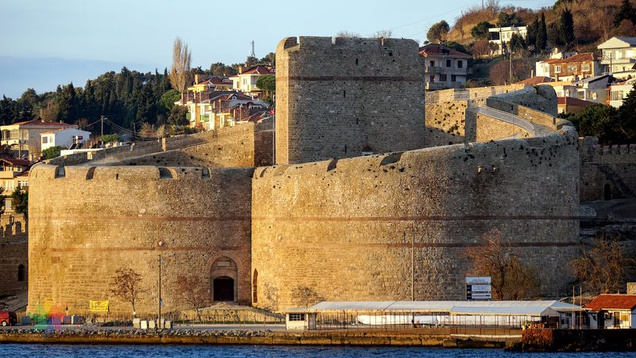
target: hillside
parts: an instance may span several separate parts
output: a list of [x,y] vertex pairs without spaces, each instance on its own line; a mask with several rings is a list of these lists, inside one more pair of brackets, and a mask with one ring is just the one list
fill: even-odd
[[[576,41],[575,45],[579,51],[589,50],[604,41],[616,35],[631,36],[636,36],[636,26],[629,21],[625,21],[617,26],[614,26],[614,19],[621,6],[621,0],[560,0],[552,7],[535,10],[509,6],[500,8],[494,0],[495,5],[483,8],[478,6],[467,9],[461,16],[457,18],[446,40],[456,42],[469,46],[477,41],[471,35],[472,28],[480,22],[487,21],[496,26],[499,13],[516,14],[525,24],[529,24],[534,18],[544,12],[548,26],[557,21],[563,9],[569,8],[573,16]],[[636,1],[630,0],[632,7],[636,7]]]

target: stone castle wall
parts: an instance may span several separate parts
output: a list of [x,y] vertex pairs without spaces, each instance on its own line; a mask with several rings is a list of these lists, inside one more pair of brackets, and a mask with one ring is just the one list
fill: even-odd
[[176,149],[128,159],[124,159],[117,165],[184,166],[217,167],[250,167],[272,165],[272,124],[270,120],[262,123],[243,123],[230,127],[224,127],[217,130],[194,135],[191,145],[181,148],[173,144],[168,146]]
[[422,60],[416,41],[400,39],[372,39],[316,37],[292,37],[281,40],[277,49],[277,74],[276,163],[298,163],[335,158],[360,156],[364,152],[383,153],[398,150],[410,150],[424,147],[425,128],[424,123],[424,76]]
[[598,145],[598,138],[586,137],[580,141],[581,175],[580,181],[581,201],[589,201],[625,198],[636,198],[636,144],[628,145],[602,146]]
[[[220,275],[235,278],[235,295],[240,303],[250,304],[250,256],[251,168],[213,169],[139,166],[98,167],[37,165],[31,171],[30,177],[29,228],[29,308],[33,310],[41,306],[68,309],[69,314],[86,314],[90,300],[110,300],[110,313],[132,313],[131,306],[111,293],[113,279],[117,269],[131,268],[141,274],[143,291],[136,312],[148,314],[155,312],[157,305],[158,255],[163,257],[163,312],[189,308],[183,297],[189,292],[179,292],[178,281],[185,277],[194,277],[205,291],[212,295],[211,281]],[[216,270],[215,261],[229,257],[237,267],[232,273]]]
[[[555,269],[541,270],[545,267],[554,268],[573,257],[578,248],[578,214],[579,206],[576,174],[579,168],[576,132],[570,129],[539,138],[514,139],[470,145],[467,151],[463,144],[386,155],[262,168],[256,170],[253,183],[252,264],[258,307],[288,307],[302,304],[307,295],[319,300],[410,300],[413,281],[416,300],[461,300],[465,293],[464,278],[470,269],[463,252],[494,230],[499,230],[505,239],[509,239],[522,260],[538,269],[542,294],[556,296],[570,278],[569,272]],[[415,262],[414,270],[411,265],[412,254]]]
[[2,214],[0,217],[0,255],[2,255],[0,262],[0,292],[0,296],[21,292],[27,290],[28,276],[28,249],[26,220],[22,214]]

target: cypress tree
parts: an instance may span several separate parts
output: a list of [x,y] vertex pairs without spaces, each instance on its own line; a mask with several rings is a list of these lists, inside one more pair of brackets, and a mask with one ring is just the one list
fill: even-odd
[[542,11],[541,18],[541,19],[538,25],[536,41],[535,44],[537,51],[542,51],[546,49],[547,45],[547,40],[548,36],[547,33],[547,28],[545,19],[545,15]]

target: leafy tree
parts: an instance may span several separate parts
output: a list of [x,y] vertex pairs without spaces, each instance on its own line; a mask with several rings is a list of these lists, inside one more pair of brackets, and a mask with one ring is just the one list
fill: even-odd
[[177,90],[173,89],[170,90],[162,94],[160,101],[161,105],[168,110],[170,110],[174,107],[175,103],[176,102],[180,100],[181,96],[181,95]]
[[489,29],[495,27],[495,26],[490,23],[486,21],[482,21],[476,25],[471,29],[471,36],[472,36],[477,39],[488,39],[489,35]]
[[105,143],[119,142],[121,141],[121,137],[117,134],[107,134],[109,135],[105,135],[102,137],[102,141]]
[[22,213],[26,218],[28,215],[28,191],[23,191],[20,187],[16,187],[12,194],[11,193],[12,203],[13,209],[18,213]]
[[391,38],[393,34],[394,33],[390,30],[380,30],[373,34],[371,37],[376,38]]
[[181,126],[189,124],[187,117],[188,109],[184,106],[176,105],[170,110],[168,118],[168,123],[175,126]]
[[449,32],[450,32],[450,27],[448,23],[444,20],[440,21],[440,22],[433,24],[427,33],[427,39],[431,42],[438,42],[445,41]]
[[500,232],[495,231],[485,237],[479,246],[472,247],[466,250],[466,256],[470,259],[473,268],[471,273],[477,275],[490,276],[491,280],[493,300],[519,300],[531,296],[533,288],[537,286],[536,271],[534,267],[522,263],[510,247],[510,242],[502,240]]
[[173,47],[173,60],[169,76],[170,82],[173,88],[177,90],[181,93],[185,92],[191,79],[191,74],[190,70],[191,64],[191,55],[187,44],[183,43],[181,39],[177,38],[174,42]]
[[266,55],[266,56],[259,60],[260,63],[263,64],[271,66],[275,66],[275,53],[271,52]]
[[635,24],[636,24],[636,11],[631,5],[629,0],[622,0],[621,5],[619,11],[615,14],[614,21],[614,27],[618,27],[623,20],[628,20]]
[[511,37],[509,47],[510,45],[510,49],[513,53],[517,53],[522,50],[526,47],[526,44],[522,36],[516,33],[514,33]]
[[219,63],[215,63],[211,64],[210,68],[210,72],[215,76],[232,76],[237,74],[236,70],[231,66],[228,66],[222,63],[218,62]]
[[111,293],[115,296],[131,304],[134,318],[136,314],[136,304],[139,300],[140,295],[145,292],[141,285],[141,275],[132,269],[123,269],[121,268],[116,270],[116,275],[112,280],[111,284],[112,286]]
[[245,65],[245,66],[249,67],[257,65],[259,62],[258,58],[257,58],[253,56],[249,56],[246,58]]
[[454,50],[464,53],[470,54],[470,53],[466,48],[465,46],[459,43],[452,41],[448,42],[446,42],[445,45],[446,46]]
[[498,20],[497,25],[500,27],[519,26],[523,25],[523,20],[516,15],[516,13],[513,13],[509,14],[505,12],[500,12],[498,15]]
[[271,97],[271,94],[275,93],[276,87],[276,80],[275,75],[263,75],[258,78],[258,79],[256,83],[256,86],[260,89],[264,91],[268,94],[268,97]]
[[623,131],[624,126],[618,114],[618,110],[610,106],[602,104],[597,104],[586,108],[578,114],[566,117],[574,124],[580,136],[594,136],[598,138],[601,143],[608,144],[613,144],[628,143],[635,138],[626,137]]
[[581,248],[581,255],[570,262],[575,275],[579,281],[585,288],[589,292],[600,294],[605,293],[617,292],[623,288],[625,279],[625,267],[634,263],[633,259],[627,257],[620,246],[618,237],[611,237],[605,234],[601,234],[595,238],[589,246],[583,244]]
[[1,101],[0,102],[0,123],[4,125],[12,123],[14,116],[13,103],[14,103],[12,99],[7,97],[3,95],[3,97]]
[[60,156],[61,150],[66,149],[65,147],[59,146],[53,146],[55,147],[50,147],[42,151],[42,153],[45,159],[51,159]]

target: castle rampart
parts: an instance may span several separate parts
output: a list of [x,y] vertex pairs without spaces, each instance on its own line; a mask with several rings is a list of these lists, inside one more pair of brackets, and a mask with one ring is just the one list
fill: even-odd
[[28,280],[28,264],[27,259],[28,253],[28,249],[26,220],[22,214],[2,214],[0,217],[0,253],[3,257],[0,261],[0,291],[3,295],[17,293],[26,289]]
[[235,263],[232,273],[223,273],[234,280],[234,300],[247,305],[250,301],[250,246],[251,168],[216,169],[137,166],[101,167],[36,165],[30,173],[30,200],[29,257],[31,274],[29,282],[29,307],[33,309],[48,302],[72,313],[87,314],[89,300],[110,300],[110,313],[132,313],[130,305],[111,294],[112,281],[117,269],[133,268],[142,276],[144,292],[137,307],[138,312],[153,313],[157,303],[158,255],[163,257],[164,312],[192,308],[185,306],[183,295],[192,293],[177,291],[179,278],[192,276],[197,278],[204,291],[212,293],[217,259]]
[[626,145],[602,146],[598,144],[598,138],[586,137],[580,141],[581,177],[581,201],[607,200],[621,198],[636,198],[636,144]]
[[[137,313],[154,314],[157,302],[156,289],[159,254],[164,258],[164,310],[188,309],[177,283],[186,277],[196,277],[200,288],[208,289],[210,301],[231,299],[240,303],[279,309],[316,300],[462,299],[468,263],[464,253],[494,231],[500,232],[523,261],[538,268],[541,293],[556,297],[570,277],[563,266],[578,251],[579,213],[578,181],[579,159],[577,135],[571,126],[530,109],[552,108],[554,91],[531,87],[498,98],[501,109],[529,115],[516,123],[545,128],[528,132],[528,138],[507,138],[521,131],[518,125],[496,131],[501,122],[483,113],[484,119],[466,117],[475,98],[455,105],[434,129],[463,139],[460,144],[426,148],[424,113],[423,74],[416,43],[409,40],[302,38],[283,39],[278,48],[276,145],[278,158],[284,165],[258,167],[257,148],[271,146],[270,128],[257,125],[183,139],[188,144],[175,151],[165,141],[156,154],[137,156],[132,153],[81,165],[36,165],[30,172],[30,256],[29,309],[43,305],[85,314],[89,300],[110,300],[112,313],[130,313],[130,306],[109,293],[117,268],[133,268],[142,275],[145,292]],[[364,152],[387,152],[381,155],[359,156]],[[447,139],[440,136],[430,146]],[[242,165],[246,168],[218,168]]]
[[410,150],[424,147],[424,74],[417,43],[411,40],[310,37],[284,38],[277,47],[276,163],[299,163],[332,158],[354,157],[367,153],[382,153],[394,150]]
[[[253,287],[258,297],[256,304],[262,307],[285,307],[303,304],[308,289],[320,300],[410,300],[413,283],[416,300],[464,298],[464,277],[470,269],[463,253],[495,229],[510,241],[522,260],[539,269],[542,293],[556,296],[570,276],[566,271],[541,270],[542,267],[555,267],[555,262],[567,262],[577,251],[578,223],[578,206],[577,177],[570,174],[578,172],[576,131],[568,129],[539,138],[503,140],[487,143],[441,147],[377,156],[262,168],[254,173],[252,217],[252,266],[259,279]],[[410,266],[413,256],[415,267]]]

